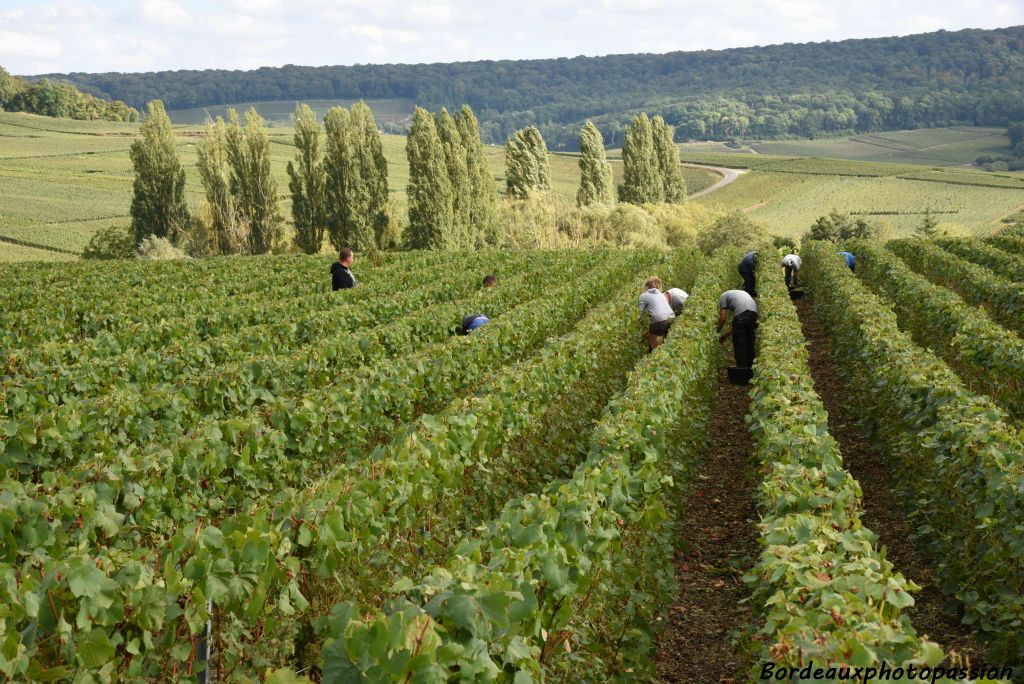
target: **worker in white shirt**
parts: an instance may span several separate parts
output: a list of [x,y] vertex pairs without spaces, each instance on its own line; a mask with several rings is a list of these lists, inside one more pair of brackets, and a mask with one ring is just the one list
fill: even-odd
[[664,292],[664,295],[669,304],[672,309],[675,316],[679,316],[685,303],[688,298],[688,294],[683,290],[679,288],[670,288]]
[[660,289],[662,284],[659,278],[653,276],[645,284],[646,290],[640,295],[638,303],[641,321],[645,313],[649,316],[650,322],[646,336],[650,352],[664,342],[675,315],[669,301]]
[[791,253],[783,257],[782,263],[785,273],[785,281],[788,288],[799,287],[799,272],[802,265],[802,259],[796,254]]

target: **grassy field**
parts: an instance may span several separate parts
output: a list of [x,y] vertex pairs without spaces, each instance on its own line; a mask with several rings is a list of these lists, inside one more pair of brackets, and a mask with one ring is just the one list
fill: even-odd
[[[990,234],[1024,209],[1024,174],[990,173],[957,166],[932,166],[861,159],[836,159],[727,152],[704,145],[697,151],[683,151],[682,159],[695,163],[751,169],[729,186],[696,200],[708,206],[723,209],[740,209],[765,222],[774,234],[796,236],[802,234],[815,219],[833,209],[861,215],[881,223],[893,237],[905,235],[919,225],[926,210],[934,212],[939,221],[955,224],[970,233],[980,235]],[[925,131],[938,140],[942,130]]]
[[[234,107],[240,114],[252,107],[273,126],[292,126],[293,116],[297,103],[292,101],[267,101],[239,103],[219,106],[167,111],[169,116],[174,124],[190,125],[203,125],[208,118],[213,119],[218,116],[227,118],[227,110]],[[396,99],[375,99],[366,101],[373,111],[379,125],[389,122],[401,125],[410,125],[413,110],[415,105],[412,100]],[[334,106],[351,107],[357,100],[330,99],[305,101],[321,118]]]
[[[779,234],[800,235],[814,219],[832,209],[870,214],[887,224],[895,236],[911,231],[927,208],[939,213],[937,217],[980,235],[994,231],[1003,219],[1024,210],[1024,175],[992,174],[961,168],[886,163],[873,160],[841,160],[727,152],[720,146],[700,145],[683,150],[684,162],[752,168],[733,184],[696,200],[710,207],[746,210]],[[97,230],[109,225],[128,225],[132,174],[127,150],[138,131],[137,124],[74,121],[0,112],[0,261],[74,258]],[[282,215],[290,219],[286,165],[293,156],[292,131],[286,127],[270,128],[272,171],[278,183]],[[400,216],[405,212],[405,187],[408,181],[404,137],[387,135],[382,137],[389,168],[389,186]],[[202,202],[202,189],[195,169],[197,136],[202,129],[195,125],[176,126],[178,148],[187,172],[188,202],[197,207]],[[551,156],[553,193],[564,202],[573,202],[579,181],[578,158],[570,153]],[[692,166],[683,167],[690,192],[697,192],[718,180],[717,173]],[[504,191],[504,148],[488,145],[485,150],[495,178],[496,192]],[[621,180],[621,161],[611,156],[617,183]],[[942,131],[926,131],[935,142]]]
[[774,234],[800,236],[816,218],[834,209],[859,215],[882,224],[893,237],[907,234],[920,224],[926,210],[932,210],[940,222],[954,224],[973,234],[982,235],[992,233],[1002,225],[1002,220],[1024,209],[1024,183],[991,177],[980,172],[949,173],[918,168],[918,173],[907,173],[903,167],[895,164],[892,173],[883,176],[878,167],[870,174],[828,174],[820,171],[820,160],[802,160],[815,173],[799,173],[800,160],[794,160],[785,171],[758,170],[745,174],[733,183],[696,201],[718,209],[740,209],[766,224]]
[[1009,141],[1005,129],[963,127],[959,128],[942,128],[887,132],[814,140],[757,141],[748,143],[741,149],[730,148],[722,143],[692,143],[679,145],[684,154],[709,154],[735,156],[759,154],[773,156],[800,157],[812,157],[934,166],[957,166],[972,165],[977,157],[986,154],[1002,155],[1008,153]]
[[868,134],[828,140],[763,142],[751,143],[751,147],[761,154],[826,157],[847,159],[947,166],[971,165],[978,156],[985,154],[1007,154],[1009,142],[1005,129],[983,128],[940,128]]

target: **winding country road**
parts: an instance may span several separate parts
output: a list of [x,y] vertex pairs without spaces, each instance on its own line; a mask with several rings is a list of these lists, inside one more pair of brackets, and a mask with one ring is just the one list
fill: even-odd
[[746,173],[750,169],[736,169],[724,167],[718,167],[694,164],[682,164],[685,166],[713,171],[720,174],[722,178],[711,186],[695,193],[688,195],[687,199],[691,200],[720,189],[736,180],[741,174]]

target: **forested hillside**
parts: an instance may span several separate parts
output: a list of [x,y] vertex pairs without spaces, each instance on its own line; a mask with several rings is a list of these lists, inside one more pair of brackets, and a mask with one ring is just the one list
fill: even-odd
[[122,100],[138,108],[154,97],[163,99],[169,110],[260,100],[306,100],[318,98],[406,98],[430,109],[470,104],[479,115],[485,142],[503,142],[512,131],[536,124],[552,149],[574,148],[581,123],[589,117],[599,124],[611,145],[621,144],[621,127],[637,109],[661,115],[677,129],[677,139],[813,137],[872,131],[958,125],[1003,125],[1024,118],[1024,26],[993,30],[942,31],[915,36],[704,51],[516,61],[488,61],[442,64],[304,67],[291,65],[247,71],[211,70],[144,73],[52,74],[98,96]]
[[33,82],[9,74],[4,68],[0,66],[0,111],[21,112],[81,120],[138,121],[138,111],[120,101],[109,101],[80,91],[70,84],[52,82],[47,79],[40,79]]

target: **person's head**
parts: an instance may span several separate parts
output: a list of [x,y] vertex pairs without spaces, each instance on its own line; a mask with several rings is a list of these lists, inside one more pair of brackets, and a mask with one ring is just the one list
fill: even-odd
[[662,285],[660,278],[656,277],[652,277],[647,280],[645,284],[645,288],[649,290],[652,289],[661,289]]
[[483,282],[483,287],[491,287],[495,286],[496,282],[496,276],[492,274],[489,274],[484,277]]
[[354,260],[354,253],[352,249],[348,248],[342,248],[339,253],[339,261],[343,266],[347,267],[351,265]]

